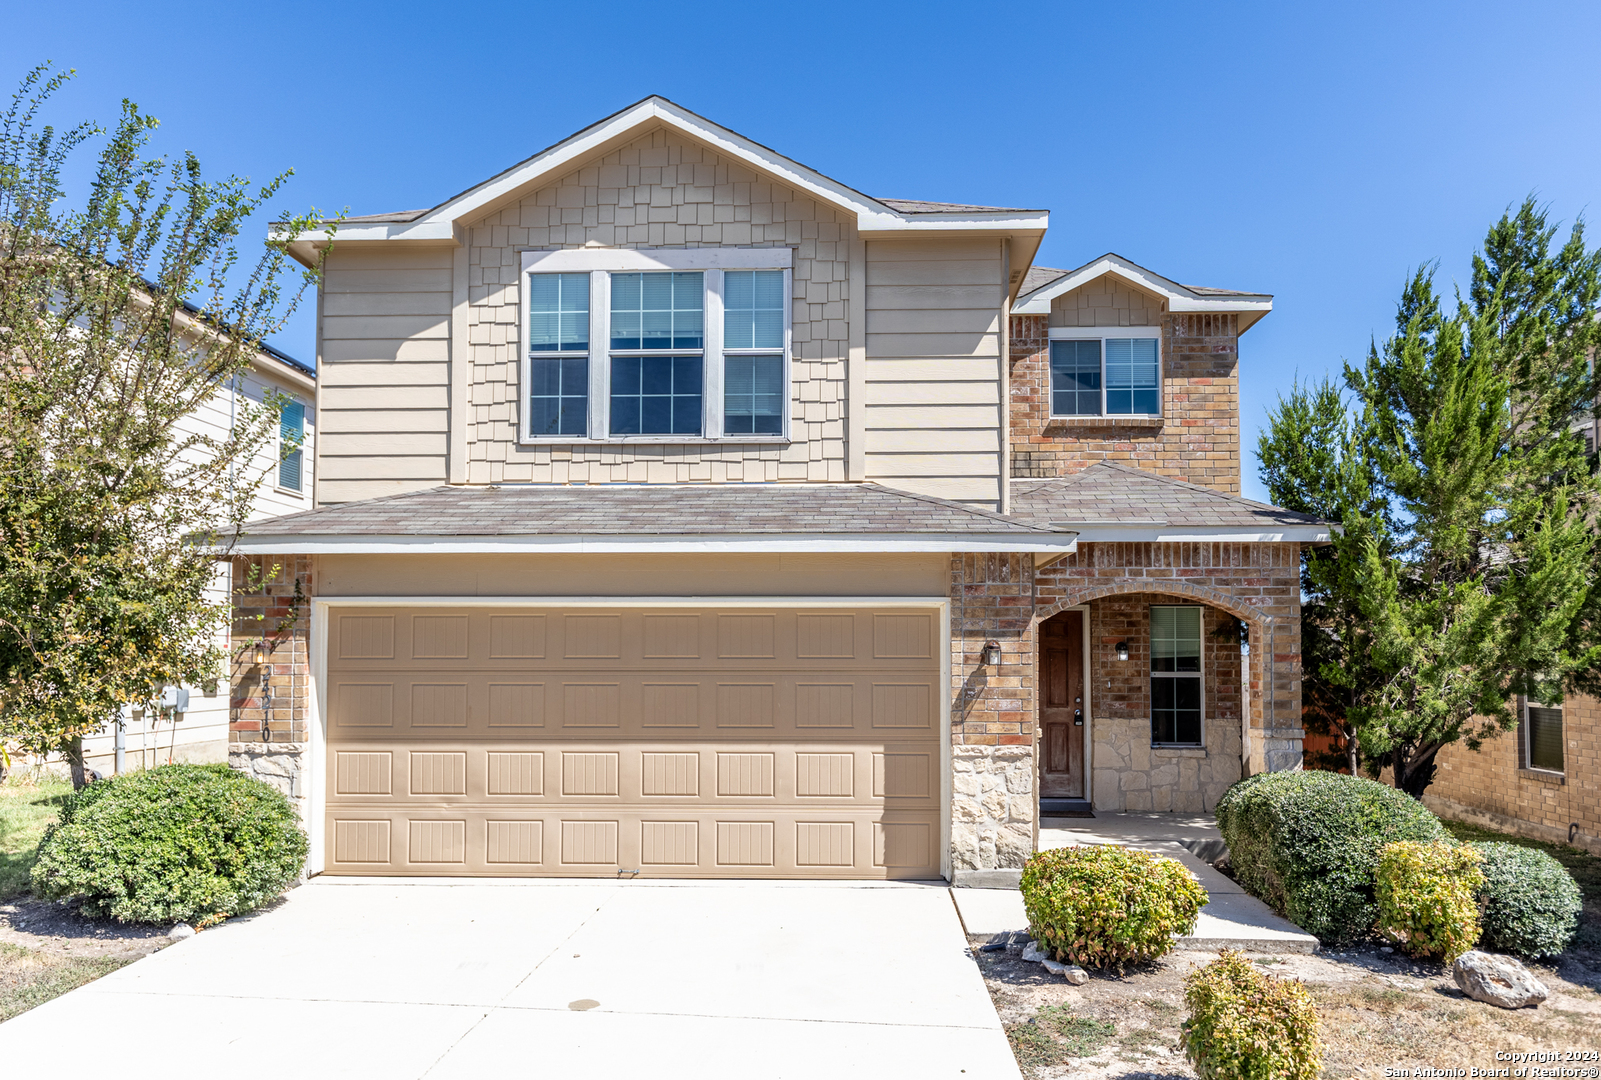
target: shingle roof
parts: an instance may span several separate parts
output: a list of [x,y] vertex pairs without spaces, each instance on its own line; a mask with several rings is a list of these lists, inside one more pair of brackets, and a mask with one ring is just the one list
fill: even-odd
[[725,483],[721,484],[640,484],[447,486],[333,506],[248,523],[244,535],[251,540],[279,536],[629,536],[751,534],[966,534],[1041,539],[1061,532],[1046,524],[1021,521],[945,500],[865,483]]
[[1019,291],[1020,296],[1026,295],[1071,272],[1067,270],[1037,266],[1031,266],[1026,273]]
[[1158,525],[1200,528],[1282,527],[1325,525],[1314,517],[1219,492],[1204,487],[1111,462],[1099,462],[1069,477],[1036,480],[1012,480],[1012,516],[1034,524],[1066,529],[1078,525]]
[[879,198],[877,201],[902,213],[917,214],[979,212],[1038,212],[1037,209],[987,206],[889,198]]
[[405,223],[415,220],[427,213],[429,208],[391,212],[354,216],[346,216],[342,221],[348,223]]

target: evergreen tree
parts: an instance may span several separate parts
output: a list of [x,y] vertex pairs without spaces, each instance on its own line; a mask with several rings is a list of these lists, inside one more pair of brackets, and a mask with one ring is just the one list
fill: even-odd
[[1472,748],[1515,725],[1517,695],[1555,703],[1570,689],[1596,687],[1601,664],[1595,573],[1600,552],[1595,516],[1601,492],[1575,422],[1593,415],[1596,388],[1590,367],[1601,288],[1601,253],[1586,249],[1581,221],[1558,251],[1551,248],[1557,229],[1532,197],[1494,224],[1474,260],[1470,289],[1447,311],[1435,287],[1433,266],[1419,270],[1403,288],[1393,337],[1371,350],[1363,366],[1344,365],[1344,391],[1330,382],[1294,389],[1273,412],[1257,447],[1263,478],[1275,502],[1342,526],[1330,546],[1308,550],[1303,559],[1305,694],[1310,720],[1346,737],[1351,769],[1392,770],[1396,786],[1419,797],[1433,778],[1438,751],[1459,740]]

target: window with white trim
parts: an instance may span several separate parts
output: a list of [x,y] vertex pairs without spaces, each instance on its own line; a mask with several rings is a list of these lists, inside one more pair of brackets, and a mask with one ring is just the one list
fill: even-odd
[[284,401],[280,408],[278,477],[277,486],[281,489],[294,492],[302,492],[304,483],[303,470],[303,445],[304,441],[306,408],[302,402]]
[[1052,416],[1157,416],[1161,414],[1160,330],[1156,328],[1052,328],[1049,357],[1050,383],[1050,411]]
[[1522,709],[1520,743],[1524,767],[1537,770],[1559,773],[1565,772],[1563,709],[1559,706],[1547,706],[1525,700]]
[[786,438],[789,406],[791,249],[710,248],[706,249],[580,249],[523,253],[523,289],[528,337],[523,360],[522,441],[762,441]]
[[1150,613],[1152,745],[1202,746],[1202,719],[1203,709],[1201,608],[1193,606],[1151,606]]

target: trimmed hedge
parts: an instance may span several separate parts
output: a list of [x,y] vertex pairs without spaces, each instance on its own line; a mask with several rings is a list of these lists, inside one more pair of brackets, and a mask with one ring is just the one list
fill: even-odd
[[1299,981],[1275,978],[1262,973],[1239,952],[1230,950],[1186,978],[1186,996],[1190,1017],[1183,1023],[1182,1047],[1201,1080],[1312,1080],[1320,1074],[1322,1049],[1318,1018],[1309,995]]
[[1480,854],[1471,847],[1445,840],[1428,843],[1402,841],[1388,844],[1381,850],[1376,871],[1376,897],[1379,909],[1378,926],[1379,932],[1411,955],[1437,958],[1448,964],[1474,947],[1480,936],[1478,895],[1484,882]]
[[1374,874],[1379,852],[1385,844],[1400,840],[1433,841],[1446,836],[1442,824],[1422,804],[1394,788],[1362,778],[1324,771],[1291,771],[1259,774],[1233,785],[1218,802],[1215,815],[1230,852],[1231,866],[1242,887],[1318,938],[1335,943],[1363,936],[1372,929],[1378,913],[1374,892]]
[[1580,889],[1566,869],[1546,852],[1512,843],[1482,842],[1467,845],[1481,854],[1484,881],[1478,897],[1485,907],[1481,917],[1482,943],[1486,949],[1534,958],[1557,955],[1565,949],[1576,933],[1583,902]]
[[309,846],[292,807],[282,793],[225,765],[175,764],[98,781],[67,798],[59,822],[45,833],[31,877],[36,893],[47,898],[80,900],[84,914],[127,922],[210,922],[256,909],[281,894],[301,873]]
[[1177,861],[1148,852],[1111,845],[1091,845],[1053,849],[1036,853],[1025,864],[1020,885],[1033,939],[1056,959],[1090,967],[1118,966],[1158,958],[1173,947],[1175,934],[1192,933],[1200,908],[1208,901],[1207,893],[1190,871]]

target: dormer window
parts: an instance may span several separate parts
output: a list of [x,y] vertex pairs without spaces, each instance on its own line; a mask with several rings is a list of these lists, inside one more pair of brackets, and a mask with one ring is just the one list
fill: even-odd
[[1098,327],[1094,328],[1051,328],[1050,333],[1050,410],[1052,416],[1160,417],[1161,411],[1160,328]]

